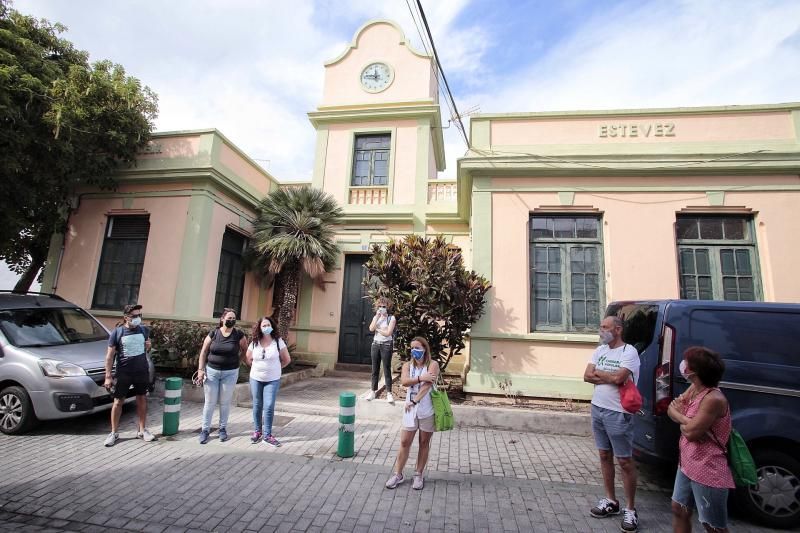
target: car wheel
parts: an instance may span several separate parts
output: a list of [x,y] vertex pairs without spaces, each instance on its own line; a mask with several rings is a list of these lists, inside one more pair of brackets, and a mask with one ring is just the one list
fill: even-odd
[[737,489],[737,499],[745,507],[746,513],[759,522],[770,527],[779,528],[788,528],[800,525],[800,461],[780,451],[769,449],[757,449],[752,452],[757,469],[758,483],[750,487],[744,487]]
[[36,420],[35,414],[29,397],[26,391],[21,386],[11,386],[4,389],[0,393],[0,431],[5,434],[11,435],[23,433],[28,430],[35,424]]

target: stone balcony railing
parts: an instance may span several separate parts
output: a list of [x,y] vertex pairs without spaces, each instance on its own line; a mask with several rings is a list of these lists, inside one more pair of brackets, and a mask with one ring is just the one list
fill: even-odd
[[350,189],[348,203],[356,205],[365,205],[388,204],[388,187],[358,187]]
[[[456,180],[429,180],[427,187],[427,204],[451,204],[457,202],[457,184]],[[376,205],[388,203],[388,187],[351,187],[349,191],[348,205]]]
[[439,203],[455,203],[457,200],[457,184],[456,180],[428,180],[428,204]]

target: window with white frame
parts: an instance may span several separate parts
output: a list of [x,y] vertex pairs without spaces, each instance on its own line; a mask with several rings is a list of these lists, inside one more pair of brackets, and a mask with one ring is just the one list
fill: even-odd
[[592,215],[535,215],[530,216],[529,231],[531,324],[531,331],[585,332],[596,331],[599,325],[604,304],[602,237],[600,217]]
[[680,274],[680,299],[754,301],[761,299],[760,280],[757,261],[755,241],[753,237],[752,218],[748,216],[693,215],[689,216],[678,215],[676,223],[676,235]]

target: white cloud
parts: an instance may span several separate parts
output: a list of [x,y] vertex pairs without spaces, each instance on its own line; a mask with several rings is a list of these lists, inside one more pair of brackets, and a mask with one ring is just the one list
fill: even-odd
[[589,20],[564,44],[550,51],[544,59],[521,69],[511,86],[496,80],[473,98],[480,100],[484,112],[524,111],[685,106],[756,103],[767,103],[796,100],[800,76],[800,3],[791,2],[738,2],[735,9],[720,9],[718,3],[680,2],[644,4],[631,11],[614,10]]
[[[93,59],[107,58],[120,63],[159,94],[161,112],[156,126],[161,130],[217,127],[252,158],[270,160],[261,163],[280,180],[309,180],[313,169],[314,130],[305,117],[321,99],[324,61],[338,55],[360,25],[372,18],[396,19],[415,48],[424,49],[406,1],[340,0],[247,1],[175,0],[168,2],[120,0],[99,3],[92,0],[15,0],[16,10],[64,23],[71,28],[66,37],[91,53]],[[469,0],[426,0],[423,4],[448,78],[461,111],[477,104],[486,112],[652,107],[778,102],[796,100],[800,79],[800,4],[796,0],[724,3],[692,1],[625,3],[582,21],[581,26],[564,28],[565,39],[539,57],[518,57],[516,73],[498,72],[491,55],[511,39],[536,39],[534,35],[509,36],[469,18]],[[455,176],[455,161],[466,149],[455,125],[444,131],[448,169],[443,176]],[[450,114],[442,98],[442,113],[445,126]],[[507,17],[516,16],[513,6]]]

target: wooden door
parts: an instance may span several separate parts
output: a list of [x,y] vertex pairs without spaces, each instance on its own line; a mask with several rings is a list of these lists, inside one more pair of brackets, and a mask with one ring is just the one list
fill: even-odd
[[372,303],[366,296],[366,290],[362,282],[365,276],[364,263],[368,260],[369,255],[346,255],[345,263],[338,357],[338,362],[352,364],[370,364],[370,347],[375,333],[369,332],[369,325],[374,314]]

